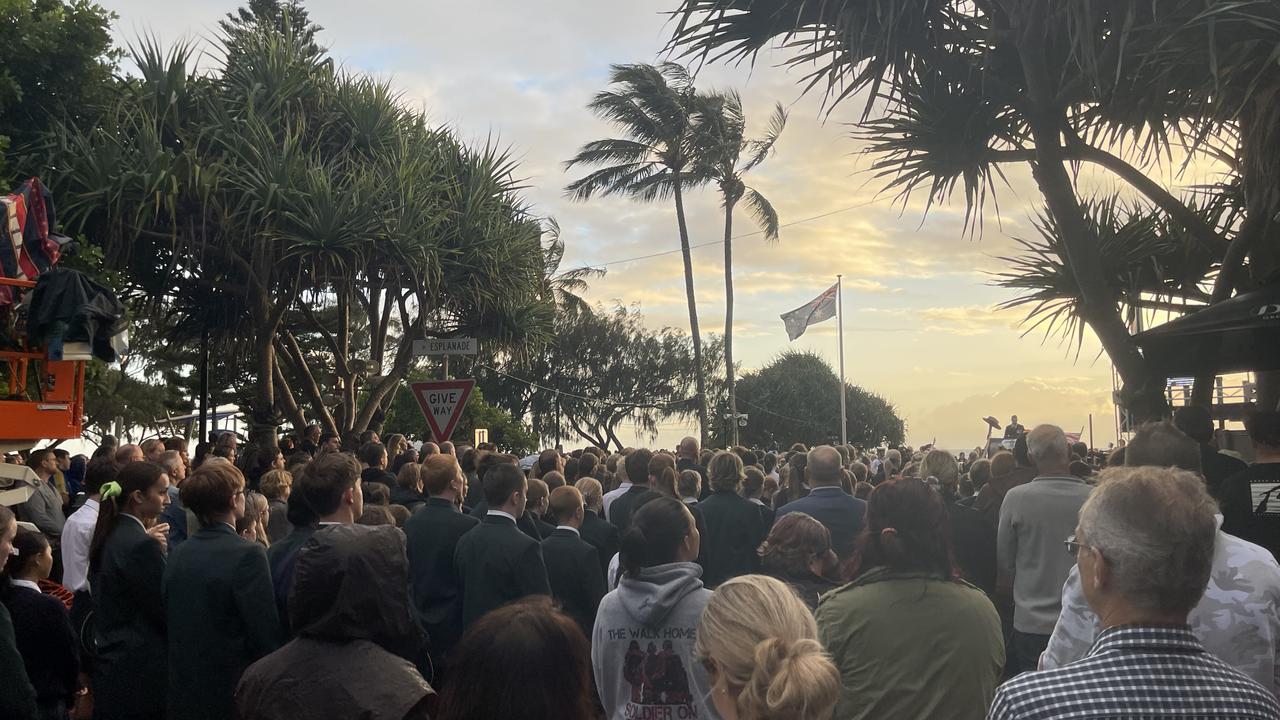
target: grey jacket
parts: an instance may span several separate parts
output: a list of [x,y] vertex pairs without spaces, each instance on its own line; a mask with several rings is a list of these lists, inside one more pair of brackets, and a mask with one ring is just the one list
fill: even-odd
[[1064,549],[1063,542],[1074,533],[1079,512],[1092,488],[1076,477],[1040,476],[1032,481],[1009,490],[1000,508],[997,538],[997,558],[999,567],[1013,576],[1014,611],[1013,628],[1023,633],[1051,635],[1060,610],[1061,589],[1076,561]]
[[700,567],[694,563],[682,562],[644,568],[638,578],[623,576],[617,588],[605,596],[599,607],[592,639],[592,660],[597,688],[608,717],[614,720],[643,717],[718,718],[710,698],[710,684],[701,663],[693,657],[698,623],[711,594],[702,584]]
[[19,517],[23,520],[34,524],[42,533],[51,538],[59,538],[66,520],[62,510],[62,498],[51,480],[40,482],[34,493],[29,500],[18,507]]

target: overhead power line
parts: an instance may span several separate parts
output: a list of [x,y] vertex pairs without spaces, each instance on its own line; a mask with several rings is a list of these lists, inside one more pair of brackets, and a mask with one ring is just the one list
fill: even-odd
[[473,359],[473,368],[482,368],[501,376],[539,390],[548,392],[557,393],[562,397],[574,399],[594,404],[620,408],[666,410],[686,404],[694,400],[696,396],[664,404],[615,402],[605,399],[586,397],[540,384],[479,362],[477,359]]
[[[661,257],[683,252],[681,248],[622,259],[585,265],[575,268],[566,271],[595,269]],[[869,206],[877,201],[873,199],[865,202],[815,215],[779,225],[780,229],[799,225]],[[723,244],[725,240],[721,239],[689,245],[691,250],[710,246]],[[732,236],[734,240],[763,234],[764,230],[750,232]]]

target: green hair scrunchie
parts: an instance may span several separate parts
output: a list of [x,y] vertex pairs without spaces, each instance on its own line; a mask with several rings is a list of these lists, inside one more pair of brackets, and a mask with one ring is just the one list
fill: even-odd
[[102,501],[106,501],[123,494],[123,490],[120,484],[114,480],[101,486],[100,491],[100,497]]

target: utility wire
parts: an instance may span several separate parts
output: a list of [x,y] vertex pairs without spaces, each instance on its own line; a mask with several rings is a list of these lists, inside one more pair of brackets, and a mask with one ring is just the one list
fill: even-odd
[[[683,252],[678,248],[671,250],[665,251],[629,258],[585,265],[567,270],[565,272],[596,269],[660,257]],[[780,229],[799,225],[868,206],[875,203],[876,198],[862,203],[830,211],[817,215],[779,225]],[[721,239],[689,245],[691,250],[710,246],[723,244],[725,240]],[[763,230],[755,231],[732,236],[734,240],[764,234]]]
[[621,409],[625,408],[636,409],[655,409],[666,410],[686,404],[694,400],[696,396],[665,404],[650,404],[624,403],[586,397],[543,385],[481,363],[477,359],[473,359],[473,371],[476,367],[485,369],[496,374],[537,389],[558,394],[561,396],[599,405],[605,405]]

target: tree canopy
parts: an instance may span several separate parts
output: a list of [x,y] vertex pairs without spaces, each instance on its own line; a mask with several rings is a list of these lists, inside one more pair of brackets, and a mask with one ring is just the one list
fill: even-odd
[[[763,447],[786,447],[794,443],[810,445],[841,442],[839,395],[831,391],[840,385],[839,378],[829,364],[818,354],[806,351],[785,351],[759,370],[745,373],[737,383],[737,396],[741,410],[749,416],[746,425],[738,430],[742,443]],[[858,386],[846,384],[844,390],[846,397],[849,442],[867,447],[889,444],[899,444],[904,440],[905,426],[893,406],[880,397]]]
[[0,27],[4,28],[4,42],[0,44],[0,174],[6,189],[14,174],[37,174],[41,166],[30,156],[32,145],[38,142],[54,120],[66,118],[83,123],[92,121],[93,111],[110,95],[118,52],[113,48],[108,27],[115,16],[100,6],[86,0],[0,0]]
[[170,341],[196,343],[207,331],[218,358],[243,370],[251,390],[242,397],[260,443],[271,442],[283,417],[297,424],[314,417],[329,431],[360,432],[384,414],[392,392],[416,363],[411,343],[418,338],[472,334],[499,348],[545,339],[554,311],[556,286],[547,270],[562,254],[521,196],[515,161],[498,145],[467,146],[405,106],[389,84],[339,70],[314,42],[314,28],[285,10],[284,14],[237,15],[224,61],[212,71],[196,68],[197,48],[181,44],[166,49],[145,38],[130,50],[140,76],[128,79],[90,127],[70,120],[56,124],[46,146],[64,226],[100,244],[111,267],[122,269],[141,305],[166,321]]
[[[487,397],[516,417],[530,417],[534,428],[544,440],[556,436],[581,438],[599,447],[624,447],[618,433],[622,424],[655,438],[661,421],[696,416],[694,366],[691,338],[671,328],[648,329],[639,313],[624,307],[609,309],[584,307],[564,310],[557,319],[555,337],[544,346],[494,359],[495,366],[477,368],[476,375]],[[721,352],[719,340],[713,337],[704,346],[708,374],[714,378]]]

